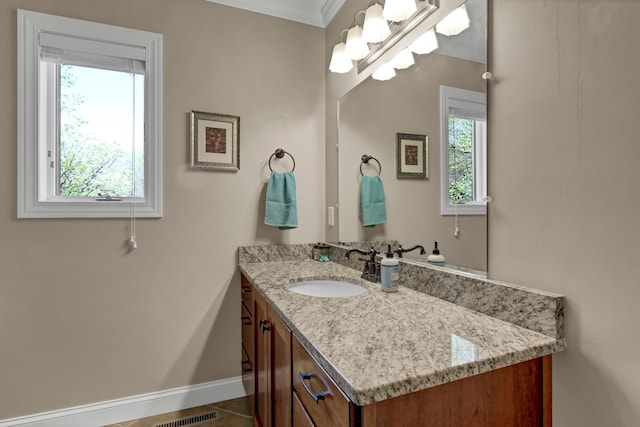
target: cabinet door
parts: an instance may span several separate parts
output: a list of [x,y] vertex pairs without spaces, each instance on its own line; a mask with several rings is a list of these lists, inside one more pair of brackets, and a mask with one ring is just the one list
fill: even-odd
[[256,425],[264,427],[271,427],[270,382],[270,353],[271,349],[269,337],[270,325],[267,316],[267,309],[266,302],[259,293],[255,293],[254,298],[255,350],[256,357],[255,364],[255,373],[256,409],[255,413]]
[[403,426],[448,427],[453,426],[496,427],[538,427],[551,425],[550,402],[545,395],[545,382],[550,387],[551,356],[535,359],[404,395],[367,405],[362,408],[362,427]]
[[242,354],[242,381],[252,415],[255,410],[255,374],[254,370],[255,352],[254,339],[255,341],[255,329],[253,317],[253,307],[252,286],[245,276],[241,274],[241,291],[242,299],[241,304]]
[[271,327],[271,357],[272,415],[273,427],[290,427],[292,422],[292,404],[291,349],[291,332],[276,314],[270,311],[269,316]]

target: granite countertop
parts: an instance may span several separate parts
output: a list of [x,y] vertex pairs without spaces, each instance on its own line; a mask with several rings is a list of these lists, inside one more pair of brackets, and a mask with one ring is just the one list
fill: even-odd
[[[310,259],[240,263],[239,268],[269,303],[304,346],[355,404],[365,405],[557,352],[565,349],[564,340],[533,331],[460,306],[403,286],[397,293],[386,293],[380,290],[380,285],[361,280],[359,271],[334,262],[321,263]],[[286,290],[288,284],[311,279],[338,279],[364,286],[369,290],[359,296],[339,298],[321,298],[302,295]]]

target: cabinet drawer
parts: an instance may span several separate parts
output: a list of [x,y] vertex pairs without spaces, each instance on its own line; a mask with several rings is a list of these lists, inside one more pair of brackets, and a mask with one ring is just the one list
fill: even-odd
[[322,426],[349,426],[350,414],[350,402],[325,372],[302,346],[297,339],[293,339],[293,384],[303,406],[315,425]]
[[316,427],[301,403],[299,397],[295,391],[293,393],[293,427]]
[[248,376],[253,376],[254,369],[252,357],[249,356],[246,349],[243,344],[242,349],[242,371],[243,377]]
[[253,291],[251,283],[246,278],[244,275],[241,275],[241,297],[244,304],[249,310],[250,314],[253,314],[253,295],[252,291]]
[[241,315],[242,329],[242,343],[251,359],[253,360],[254,356],[254,326],[253,318],[244,303],[242,303]]
[[253,362],[253,357],[249,357],[245,348],[242,344],[242,380],[245,392],[248,399],[250,409],[250,413],[253,414],[255,409],[255,378]]

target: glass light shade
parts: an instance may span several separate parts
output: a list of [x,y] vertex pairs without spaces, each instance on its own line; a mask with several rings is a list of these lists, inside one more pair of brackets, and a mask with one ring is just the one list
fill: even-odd
[[430,53],[439,47],[436,35],[434,29],[432,28],[425,33],[412,43],[409,45],[409,49],[413,52],[417,54],[426,54]]
[[410,17],[417,11],[417,6],[415,0],[386,0],[384,5],[383,16],[386,20],[394,22],[398,22],[403,21]]
[[391,33],[387,22],[383,16],[383,9],[381,5],[376,3],[367,9],[365,15],[365,19],[362,32],[362,37],[366,43],[379,43],[386,39]]
[[348,30],[347,38],[345,48],[346,54],[353,60],[358,60],[362,59],[368,55],[370,51],[368,46],[366,42],[362,37],[362,29],[357,25]]
[[391,61],[391,65],[396,69],[404,69],[408,68],[414,64],[415,62],[413,57],[413,53],[407,48],[405,48],[396,55]]
[[379,68],[374,72],[372,73],[371,77],[376,80],[383,81],[389,80],[396,75],[394,68],[390,63],[386,63]]
[[440,21],[436,26],[436,31],[441,34],[449,36],[457,35],[469,27],[470,22],[464,3]]
[[341,42],[341,43],[335,45],[333,49],[332,55],[329,67],[329,70],[335,73],[347,73],[353,68],[353,64],[351,60],[346,53],[345,48],[345,43]]

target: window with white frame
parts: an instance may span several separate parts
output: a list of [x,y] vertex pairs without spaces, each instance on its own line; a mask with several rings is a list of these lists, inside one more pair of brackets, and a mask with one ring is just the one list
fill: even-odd
[[126,217],[134,214],[140,217],[162,217],[161,134],[161,93],[162,35],[154,33],[27,11],[18,10],[18,218],[87,217]]
[[441,86],[440,95],[441,107],[440,112],[441,120],[441,215],[486,215],[486,93],[479,92],[445,86]]

